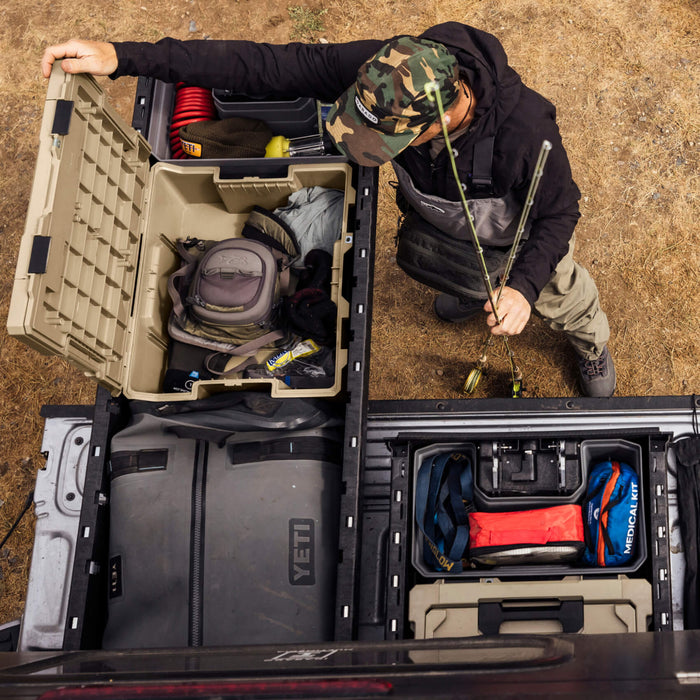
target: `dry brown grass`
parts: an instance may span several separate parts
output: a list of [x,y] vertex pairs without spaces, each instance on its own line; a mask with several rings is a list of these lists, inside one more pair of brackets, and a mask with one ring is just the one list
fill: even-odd
[[[500,36],[514,66],[528,84],[557,104],[561,129],[583,197],[577,256],[596,278],[612,327],[611,349],[615,355],[620,395],[700,394],[698,351],[700,291],[700,234],[698,230],[699,23],[697,0],[654,0],[641,4],[632,0],[592,0],[586,3],[524,0],[421,1],[311,1],[298,3],[311,9],[324,9],[325,39],[336,41],[421,31],[434,23],[451,20],[472,24]],[[45,88],[38,64],[44,45],[72,37],[155,40],[162,36],[264,39],[273,42],[286,42],[294,28],[284,6],[270,0],[156,0],[146,3],[98,0],[82,4],[68,1],[6,0],[0,13],[0,41],[4,53],[0,68],[0,234],[0,260],[4,273],[0,281],[0,320],[4,328],[19,242],[28,201]],[[388,168],[382,168],[376,263],[371,398],[455,398],[484,336],[479,321],[458,328],[438,322],[429,311],[434,294],[409,280],[394,264],[395,206],[392,202]],[[19,511],[43,459],[39,458],[42,424],[38,411],[44,403],[91,403],[95,387],[60,360],[45,359],[2,333],[0,337],[0,502],[0,537]],[[524,371],[530,396],[577,395],[573,356],[565,341],[535,319],[513,345]],[[28,517],[0,554],[0,623],[17,617],[22,612],[33,523]],[[134,80],[102,81],[120,112],[130,119]],[[494,351],[493,372],[482,383],[478,396],[503,396],[505,361]]]

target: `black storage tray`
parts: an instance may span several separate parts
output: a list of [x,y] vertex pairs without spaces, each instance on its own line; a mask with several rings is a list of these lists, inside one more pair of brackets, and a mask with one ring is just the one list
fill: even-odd
[[[466,579],[477,579],[485,576],[539,578],[547,576],[582,575],[614,575],[634,573],[646,562],[647,554],[644,502],[640,503],[639,513],[637,517],[637,534],[634,553],[628,564],[601,568],[588,566],[579,563],[565,564],[533,564],[470,568],[458,573],[432,569],[425,562],[423,555],[424,538],[415,521],[415,486],[418,470],[424,458],[438,454],[458,450],[469,451],[470,445],[475,454],[474,443],[452,443],[438,440],[427,445],[409,442],[412,470],[411,530],[412,534],[411,558],[412,566],[425,578]],[[644,493],[644,475],[642,465],[642,448],[639,444],[618,438],[609,438],[578,440],[575,435],[559,438],[568,443],[580,443],[582,472],[587,474],[598,461],[615,460],[629,464],[637,471],[640,481],[640,492]],[[488,512],[501,512],[509,510],[530,510],[565,503],[581,503],[585,490],[585,481],[575,488],[576,501],[570,495],[560,500],[550,496],[550,502],[525,494],[502,499],[492,498],[485,502],[477,500],[477,510]],[[478,445],[493,441],[475,441]],[[473,457],[472,463],[478,461]]]
[[[292,138],[320,134],[319,110],[316,100],[305,98],[290,100],[253,100],[232,95],[222,90],[214,90],[212,96],[219,118],[242,117],[259,119],[266,122],[274,134]],[[175,85],[144,76],[138,78],[132,121],[132,125],[146,137],[152,148],[153,157],[161,161],[172,161],[180,165],[208,165],[213,161],[196,158],[173,160],[169,138],[171,118],[175,97]],[[288,161],[287,157],[264,160],[277,160]],[[328,157],[319,155],[315,159]]]
[[[355,569],[344,572],[352,579],[339,582],[338,606],[346,612],[346,635],[338,639],[400,639],[410,635],[406,621],[408,592],[414,585],[435,582],[440,576],[425,576],[413,566],[413,457],[417,450],[433,444],[478,444],[481,440],[507,436],[513,439],[571,437],[579,446],[586,440],[598,440],[602,453],[588,453],[596,459],[606,453],[610,441],[617,445],[630,443],[638,456],[643,484],[644,523],[639,530],[641,543],[634,562],[624,572],[588,567],[504,567],[480,570],[465,578],[445,578],[446,582],[489,580],[496,577],[502,580],[558,580],[570,574],[593,578],[625,576],[645,579],[653,585],[653,630],[672,630],[669,526],[667,516],[666,445],[669,435],[661,432],[653,419],[642,429],[629,429],[628,415],[643,406],[643,402],[631,398],[608,401],[551,399],[529,400],[380,401],[369,404],[360,489],[360,516],[354,554]],[[594,418],[581,429],[566,434],[567,423],[581,421],[572,410],[580,403],[593,409]],[[597,411],[607,412],[602,422],[594,415]],[[669,405],[678,406],[681,399],[668,398]],[[540,430],[538,421],[548,424],[547,431]],[[525,426],[526,432],[516,432],[519,424]],[[607,413],[613,408],[620,421]]]
[[290,138],[310,135],[319,133],[319,110],[317,101],[311,98],[299,98],[284,100],[273,100],[269,99],[253,100],[244,95],[237,94],[227,90],[212,90],[213,100],[220,119],[239,117],[258,119],[264,121],[274,133]]

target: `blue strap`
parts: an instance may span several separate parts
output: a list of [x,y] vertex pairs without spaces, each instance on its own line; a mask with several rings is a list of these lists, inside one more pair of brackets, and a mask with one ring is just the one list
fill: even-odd
[[[435,535],[435,516],[436,495],[444,468],[444,463],[440,464],[436,463],[436,456],[425,461],[419,470],[416,486],[416,518],[421,528],[427,536],[433,539]],[[426,517],[429,512],[430,518]]]
[[425,459],[419,470],[416,481],[416,520],[425,538],[424,545],[424,557],[427,563],[438,571],[447,570],[453,572],[462,572],[462,557],[467,547],[469,537],[467,508],[465,502],[471,503],[473,495],[473,482],[472,467],[466,456],[456,453],[444,453]]
[[446,504],[449,499],[449,504],[456,524],[465,526],[468,522],[467,510],[465,506],[465,501],[471,502],[473,497],[472,474],[470,466],[465,458],[454,462],[454,467],[449,469],[446,481],[442,488],[447,487],[447,498],[443,499]]
[[461,561],[462,558],[467,548],[469,540],[469,528],[465,525],[461,525],[455,529],[452,545],[448,554],[451,559]]

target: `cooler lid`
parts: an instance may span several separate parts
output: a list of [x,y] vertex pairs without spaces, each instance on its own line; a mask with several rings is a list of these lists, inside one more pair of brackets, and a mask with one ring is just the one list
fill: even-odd
[[40,133],[40,144],[24,233],[21,241],[8,320],[8,332],[43,353],[60,355],[115,393],[121,389],[137,269],[150,151],[148,143],[113,110],[99,84],[89,75],[67,76],[58,65],[53,65]]

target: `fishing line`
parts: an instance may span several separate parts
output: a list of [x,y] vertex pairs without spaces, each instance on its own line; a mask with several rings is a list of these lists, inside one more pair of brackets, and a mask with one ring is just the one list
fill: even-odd
[[[521,214],[515,237],[508,256],[496,299],[496,304],[499,303],[503,289],[507,284],[515,260],[525,227],[544,169],[547,158],[552,147],[551,141],[544,140],[541,147],[535,167],[533,175]],[[469,374],[463,388],[464,393],[471,393],[475,390],[487,361],[487,352],[493,341],[493,335],[489,332],[482,346],[480,358],[476,366]],[[511,393],[512,398],[520,398],[522,394],[522,375],[514,360],[509,346],[506,342],[506,348],[512,368],[511,374],[512,378]]]

